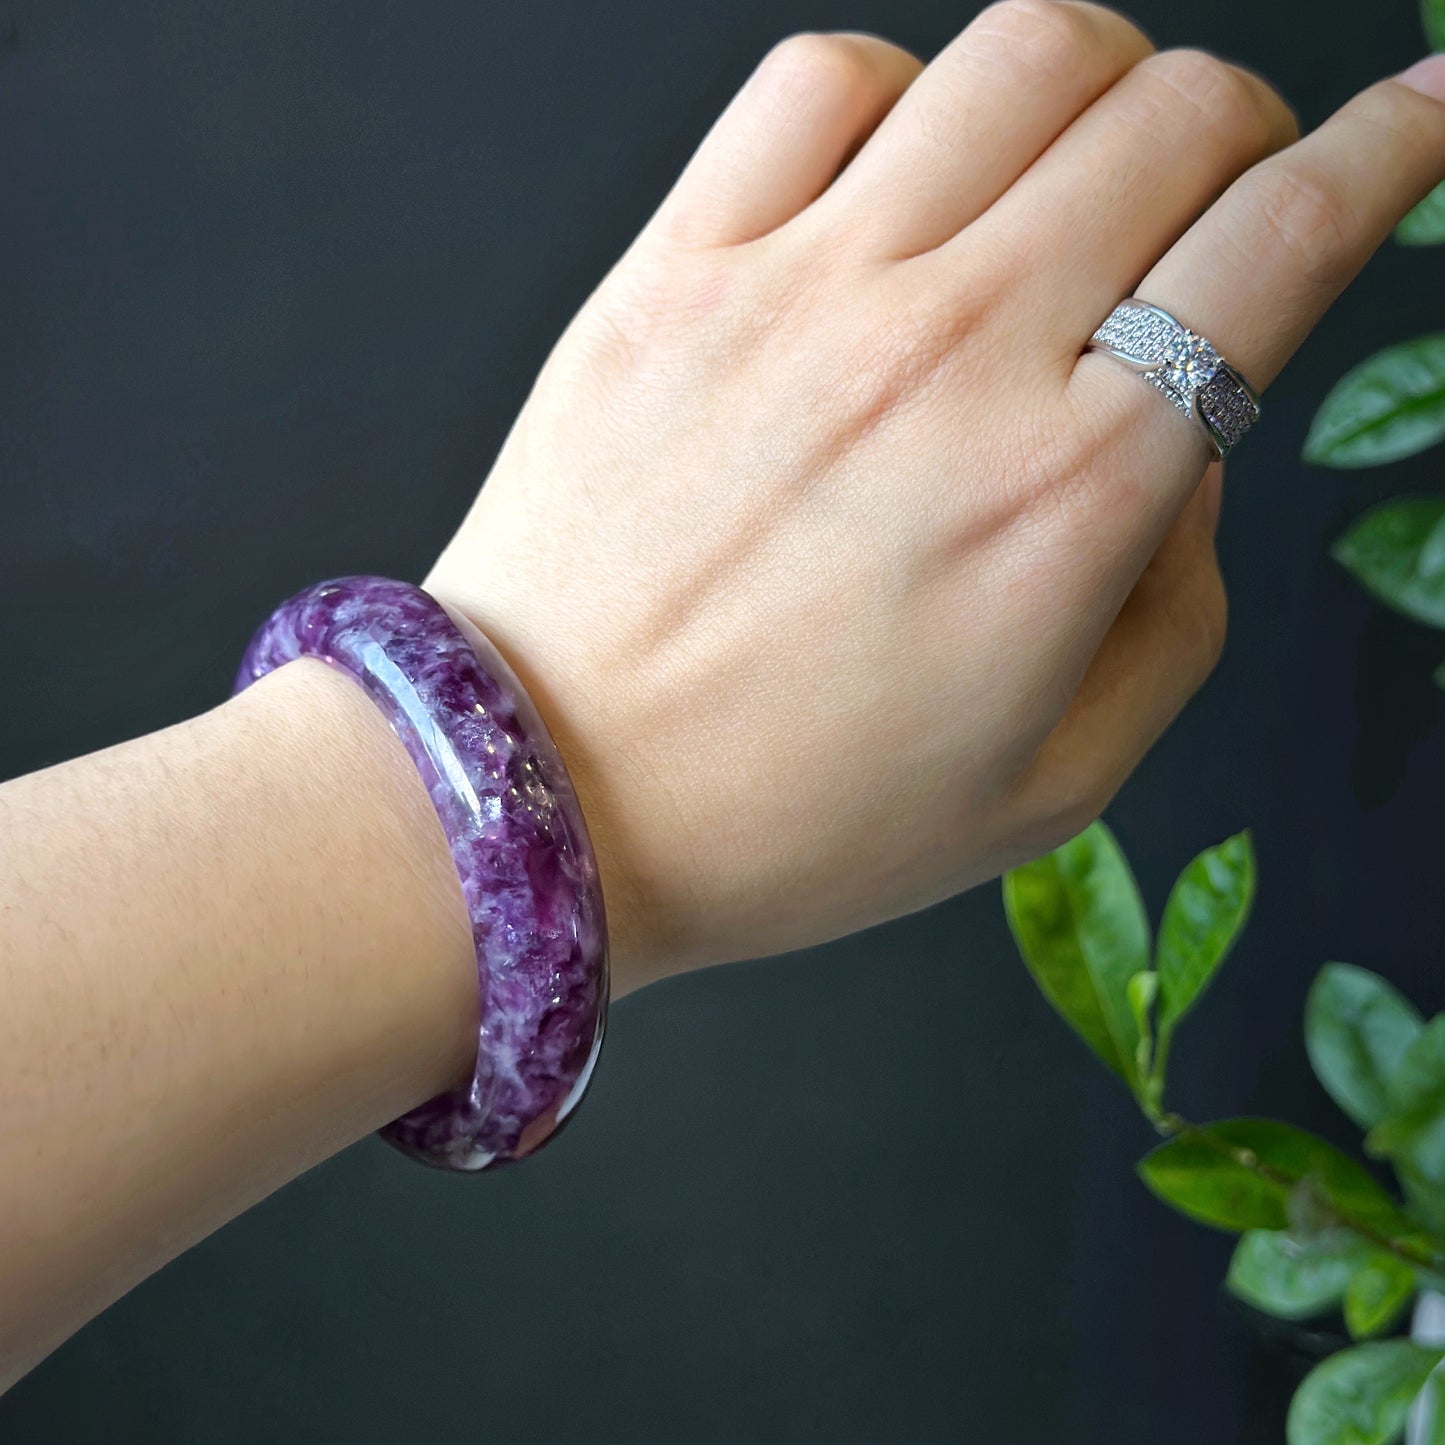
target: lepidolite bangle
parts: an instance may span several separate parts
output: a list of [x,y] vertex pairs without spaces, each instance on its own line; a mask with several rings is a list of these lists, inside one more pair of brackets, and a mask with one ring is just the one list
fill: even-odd
[[510,667],[478,629],[415,586],[378,577],[352,576],[317,584],[284,602],[258,630],[245,655],[234,690],[241,690],[271,670],[301,656],[317,657],[351,674],[380,707],[422,775],[445,831],[470,913],[478,967],[481,1030],[474,1076],[467,1087],[433,1098],[382,1129],[381,1135],[410,1156],[437,1167],[473,1171],[521,1159],[553,1135],[575,1109],[589,1082],[604,1035],[608,997],[606,928],[595,860],[577,798],[552,740]]

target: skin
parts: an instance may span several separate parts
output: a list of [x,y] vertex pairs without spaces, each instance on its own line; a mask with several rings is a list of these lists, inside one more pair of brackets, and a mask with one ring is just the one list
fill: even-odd
[[[1285,103],[1260,79],[1197,51],[1160,53],[1120,14],[1070,0],[1007,0],[986,10],[928,66],[873,35],[798,35],[772,50],[705,140],[678,183],[557,344],[475,504],[425,584],[470,615],[509,657],[555,736],[590,820],[609,916],[617,994],[684,969],[812,944],[931,903],[1057,844],[1091,820],[1216,662],[1226,606],[1212,543],[1222,480],[1200,433],[1116,362],[1080,350],[1118,298],[1136,293],[1198,326],[1262,389],[1404,212],[1445,176],[1445,56],[1365,91],[1304,141]],[[114,1297],[283,1182],[468,1074],[476,1038],[474,961],[460,891],[422,784],[378,713],[344,676],[302,660],[200,718],[0,787],[0,1071],[0,1386],[10,1383]]]

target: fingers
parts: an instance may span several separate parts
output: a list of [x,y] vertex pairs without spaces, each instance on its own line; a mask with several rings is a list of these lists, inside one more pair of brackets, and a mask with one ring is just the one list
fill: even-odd
[[870,34],[805,34],[790,36],[767,55],[712,128],[648,226],[651,231],[687,245],[731,245],[756,239],[790,220],[819,195],[922,69],[922,62],[904,50]]
[[997,254],[1025,251],[1055,263],[1039,266],[1021,303],[1034,310],[1044,334],[1058,337],[1059,355],[1073,364],[1082,341],[1121,297],[1130,293],[1163,253],[1242,171],[1298,137],[1298,123],[1277,92],[1253,74],[1199,50],[1170,50],[1145,59],[1073,123],[980,223],[980,231],[997,233]]
[[846,214],[848,227],[866,238],[865,244],[895,256],[915,255],[943,243],[996,200],[1075,117],[1153,47],[1125,17],[1101,6],[1066,0],[1002,0],[984,10],[932,63],[888,116],[826,199],[820,220]]
[[[1445,177],[1445,55],[1420,66],[1421,83],[1436,85],[1438,99],[1391,79],[1364,90],[1311,135],[1246,173],[1147,274],[1137,291],[1207,336],[1258,390],[1271,381],[1339,294],[1412,206]],[[1101,302],[1096,323],[1113,302]]]
[[[1258,164],[1239,179],[1150,270],[1134,291],[1208,338],[1258,389],[1267,384],[1405,212],[1445,176],[1445,104],[1396,80],[1379,83],[1356,97],[1311,135]],[[1126,588],[1191,490],[1209,455],[1203,429],[1113,358],[1089,351],[1077,359],[1067,390],[1069,401],[1098,442],[1100,483],[1080,493],[1090,518],[1085,531],[1112,549],[1116,585]],[[1121,482],[1143,474],[1154,481],[1138,506],[1120,509]],[[1425,72],[1445,96],[1445,57],[1433,57]],[[1113,303],[1106,297],[1078,331],[1079,346]]]
[[1059,838],[1071,836],[1103,811],[1110,798],[1214,668],[1223,645],[1227,608],[1213,543],[1224,469],[1217,463],[1210,467],[1136,584],[1092,660],[1069,707],[1040,747],[1015,794],[1028,816],[1056,821]]

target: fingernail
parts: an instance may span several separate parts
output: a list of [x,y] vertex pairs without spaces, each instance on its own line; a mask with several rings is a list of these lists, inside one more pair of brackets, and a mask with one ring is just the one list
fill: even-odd
[[1437,53],[1426,57],[1397,76],[1398,82],[1441,102],[1445,102],[1445,53]]

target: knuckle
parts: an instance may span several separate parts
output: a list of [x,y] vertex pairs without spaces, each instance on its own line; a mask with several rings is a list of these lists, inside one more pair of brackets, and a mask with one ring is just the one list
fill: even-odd
[[1301,127],[1298,114],[1282,93],[1265,79],[1249,70],[1239,69],[1238,74],[1250,87],[1254,94],[1256,103],[1276,143],[1281,146],[1293,143],[1301,137]]
[[1219,664],[1226,644],[1228,627],[1228,603],[1226,591],[1218,569],[1214,567],[1207,593],[1198,612],[1196,643],[1196,653],[1201,669],[1199,680],[1201,684]]
[[1310,284],[1333,285],[1351,268],[1357,230],[1351,207],[1337,180],[1320,168],[1295,164],[1254,171],[1240,182],[1262,233],[1259,241]]
[[1229,612],[1228,592],[1216,558],[1212,554],[1212,564],[1208,573],[1208,582],[1202,610],[1206,618],[1208,631],[1207,637],[1216,662],[1224,647],[1228,628]]
[[1234,66],[1203,50],[1183,48],[1162,52],[1141,62],[1159,92],[1150,108],[1149,122],[1154,123],[1165,108],[1175,112],[1183,105],[1194,120],[1207,122],[1211,129],[1247,130],[1251,138],[1264,131],[1269,123],[1260,86]]
[[1260,145],[1276,135],[1281,141],[1298,136],[1298,126],[1292,111],[1281,95],[1266,81],[1235,65],[1229,63],[1226,67],[1227,79],[1222,104],[1226,117],[1236,122],[1254,144]]
[[1155,47],[1142,30],[1122,12],[1112,7],[1089,0],[1065,0],[1067,7],[1078,12],[1090,27],[1114,41],[1124,42],[1144,55],[1153,53]]
[[1435,160],[1445,136],[1440,105],[1392,79],[1371,87],[1356,97],[1350,107],[1353,120],[1371,135],[1374,151],[1385,165],[1396,164],[1422,153]]
[[1421,133],[1423,120],[1434,121],[1428,130],[1438,134],[1440,119],[1440,103],[1392,77],[1365,88],[1349,103],[1347,110],[1402,134]]
[[1048,847],[1057,847],[1085,830],[1104,813],[1118,788],[1118,783],[1095,768],[1080,768],[1061,780],[1047,803],[1044,818],[1040,820],[1045,831],[1052,840]]
[[1052,76],[1065,74],[1075,67],[1080,49],[1097,38],[1094,25],[1085,7],[1057,3],[1053,0],[996,0],[976,18],[970,29],[974,41],[981,39],[991,46],[997,45],[1018,69]]
[[759,68],[786,89],[808,94],[839,91],[850,92],[872,87],[875,82],[875,70],[866,49],[851,37],[842,34],[818,32],[798,32],[783,39],[768,52]]

